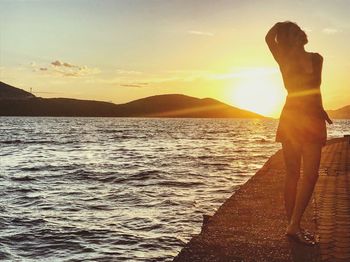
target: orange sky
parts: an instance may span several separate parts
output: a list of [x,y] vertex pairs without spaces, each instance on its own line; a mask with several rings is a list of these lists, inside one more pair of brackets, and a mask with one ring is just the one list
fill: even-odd
[[136,0],[132,1],[4,1],[0,1],[0,81],[28,90],[32,89],[37,96],[48,97],[67,97],[108,101],[120,103],[156,94],[180,93],[201,98],[211,97],[232,105],[270,116],[278,117],[286,95],[278,68],[265,43],[264,37],[269,28],[277,21],[291,20],[296,22],[308,33],[309,43],[306,47],[307,51],[318,52],[324,57],[322,92],[324,108],[335,109],[350,104],[349,80],[347,76],[350,68],[348,47],[350,27],[347,11],[350,7],[350,3],[344,0],[326,1],[313,0],[301,1],[225,1],[189,1]]

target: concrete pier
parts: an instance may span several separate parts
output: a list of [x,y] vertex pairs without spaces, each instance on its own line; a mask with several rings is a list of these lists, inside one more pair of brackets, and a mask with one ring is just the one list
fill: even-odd
[[338,138],[327,141],[327,145],[323,147],[319,178],[314,193],[303,218],[302,227],[315,232],[319,237],[319,244],[312,247],[303,245],[290,240],[284,236],[287,223],[284,207],[284,200],[283,193],[285,170],[282,152],[281,149],[273,155],[258,172],[235,192],[217,211],[212,217],[206,217],[201,233],[194,237],[189,242],[174,259],[175,262],[184,261],[238,261],[243,262],[257,261],[276,262],[288,261],[307,262],[318,261],[341,262],[350,262],[350,136],[344,136],[344,138]]

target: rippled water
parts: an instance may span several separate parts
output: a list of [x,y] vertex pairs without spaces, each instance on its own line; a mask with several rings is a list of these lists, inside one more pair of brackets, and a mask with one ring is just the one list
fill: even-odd
[[[243,183],[252,176],[275,151],[280,148],[280,144],[273,142],[278,120],[216,119],[99,118],[4,118],[0,119],[0,226],[0,259],[15,261],[171,261],[193,234],[199,233],[203,214],[211,214]],[[350,121],[338,120],[328,129],[329,137],[341,136],[349,129]]]

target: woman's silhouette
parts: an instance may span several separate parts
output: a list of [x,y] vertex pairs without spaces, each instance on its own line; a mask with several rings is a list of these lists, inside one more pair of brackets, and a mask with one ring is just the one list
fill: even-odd
[[[315,244],[315,240],[313,234],[306,230],[301,228],[300,223],[304,212],[309,202],[318,178],[318,173],[320,162],[322,146],[326,143],[326,121],[331,124],[332,122],[323,108],[320,90],[322,65],[323,59],[321,55],[317,53],[310,53],[305,51],[304,46],[308,41],[306,34],[297,24],[287,21],[275,24],[268,32],[265,39],[272,54],[279,65],[283,79],[284,85],[288,92],[287,98],[281,114],[276,136],[276,141],[282,143],[283,154],[286,167],[286,173],[284,193],[286,212],[289,224],[286,230],[286,235],[299,242],[309,245]],[[303,175],[298,190],[297,186],[300,175],[301,159],[303,163]]]

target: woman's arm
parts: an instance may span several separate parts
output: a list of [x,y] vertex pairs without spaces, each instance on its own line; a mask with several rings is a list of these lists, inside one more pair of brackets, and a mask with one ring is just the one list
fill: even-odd
[[317,53],[313,53],[313,58],[312,56],[314,74],[313,83],[311,83],[317,86],[319,86],[321,85],[322,77],[323,57],[319,54]]
[[[313,56],[314,56],[313,58],[315,62],[313,63],[314,65],[314,75],[315,77],[313,81],[313,84],[319,86],[321,85],[321,79],[323,62],[323,58],[320,54],[316,53],[314,53]],[[324,110],[322,102],[322,100],[320,97],[320,104],[322,112],[323,118],[330,124],[332,124],[333,123],[331,119],[329,117],[326,111]]]
[[277,42],[276,41],[277,32],[279,27],[282,23],[280,22],[278,22],[269,30],[265,37],[265,40],[275,60],[279,63],[279,62],[281,59],[281,51]]

